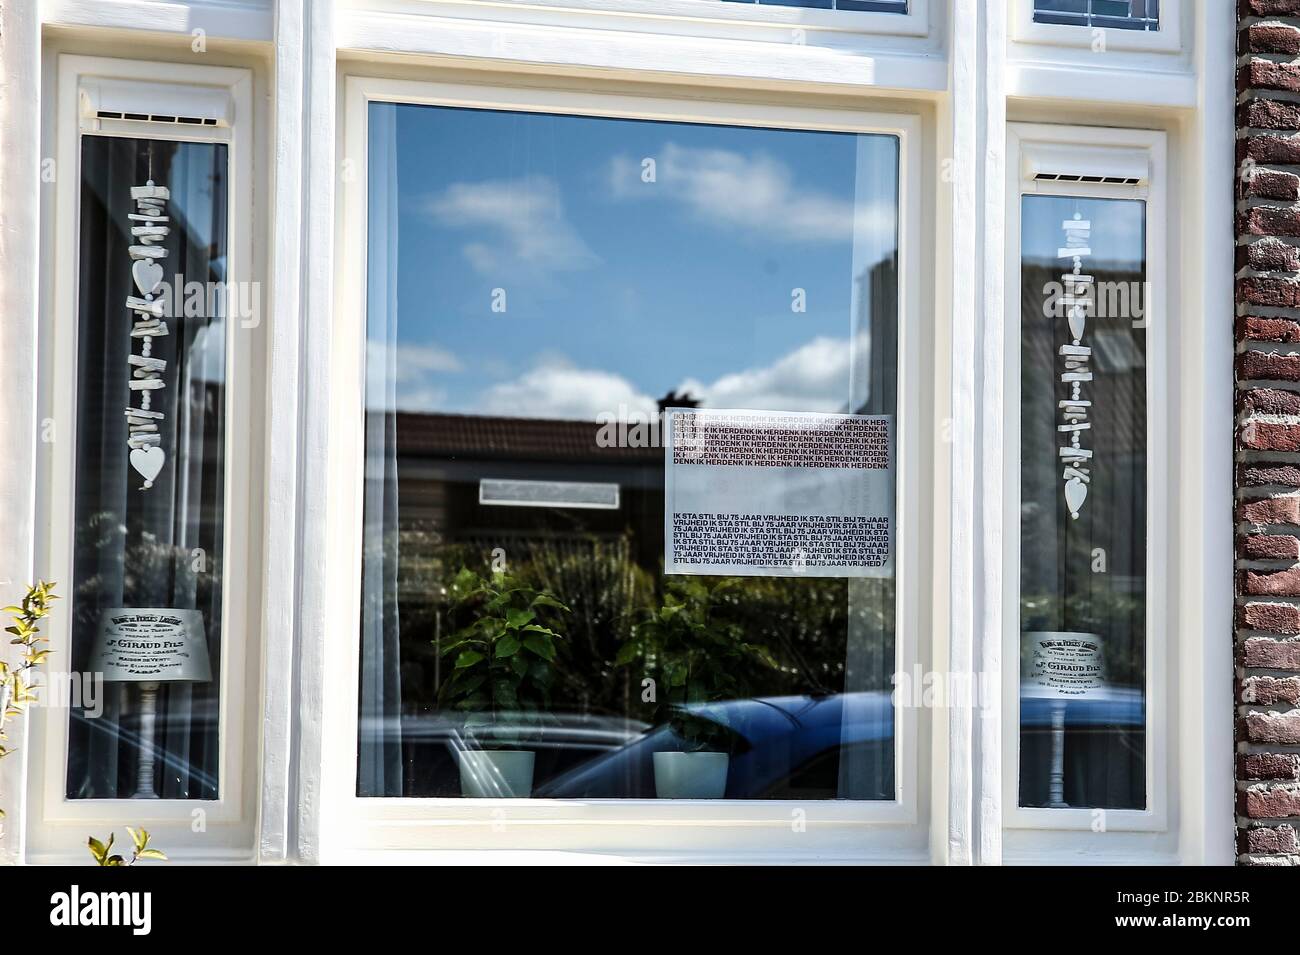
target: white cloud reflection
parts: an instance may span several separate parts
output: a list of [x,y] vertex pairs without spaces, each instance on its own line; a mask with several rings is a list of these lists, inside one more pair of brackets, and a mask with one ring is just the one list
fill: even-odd
[[441,226],[474,230],[475,239],[464,244],[461,249],[469,264],[481,275],[503,282],[508,278],[518,280],[524,276],[583,269],[597,265],[600,260],[581,237],[566,216],[560,188],[549,176],[528,176],[523,178],[453,183],[441,193],[423,198],[420,209]]
[[[818,336],[769,364],[755,366],[708,381],[690,378],[680,381],[674,390],[701,400],[704,407],[800,411],[842,411],[846,408],[851,355],[848,340]],[[516,379],[490,386],[468,410],[472,413],[516,417],[528,417],[595,421],[601,414],[652,413],[657,409],[657,400],[617,372],[578,367],[561,356],[539,357],[534,366]]]
[[817,337],[768,365],[754,367],[723,376],[710,383],[687,378],[678,388],[700,399],[706,407],[765,410],[834,412],[843,410],[847,403],[851,352],[848,339]]
[[642,161],[625,155],[612,158],[608,173],[612,194],[620,200],[669,198],[683,206],[692,217],[708,227],[742,229],[762,237],[804,242],[852,242],[855,223],[862,229],[887,229],[893,234],[895,213],[892,196],[881,197],[881,203],[859,206],[853,201],[798,182],[789,165],[761,152],[747,154],[731,150],[686,147],[669,141],[655,155],[655,182],[642,182]]
[[620,408],[641,412],[654,412],[657,407],[655,399],[641,392],[629,381],[617,373],[575,367],[558,356],[545,359],[516,380],[491,386],[474,408],[474,412],[493,415],[594,421],[601,412],[618,412]]
[[[431,411],[445,406],[447,391],[441,380],[442,376],[463,371],[462,362],[450,351],[433,343],[423,344],[401,342],[393,349],[389,366],[389,346],[383,341],[369,340],[367,344],[367,405],[376,409],[393,407],[400,410]],[[392,390],[392,399],[385,392],[390,385]]]

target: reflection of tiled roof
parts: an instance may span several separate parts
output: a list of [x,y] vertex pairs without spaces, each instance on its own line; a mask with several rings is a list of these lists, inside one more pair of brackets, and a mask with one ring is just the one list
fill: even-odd
[[395,415],[398,454],[425,457],[505,458],[516,460],[579,460],[662,463],[663,447],[600,447],[596,438],[602,426],[598,423],[550,419],[406,412],[399,412]]

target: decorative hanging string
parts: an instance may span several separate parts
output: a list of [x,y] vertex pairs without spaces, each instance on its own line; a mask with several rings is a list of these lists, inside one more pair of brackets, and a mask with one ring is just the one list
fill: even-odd
[[1091,348],[1082,344],[1095,293],[1095,276],[1083,272],[1083,258],[1092,254],[1090,246],[1091,222],[1083,219],[1077,202],[1073,217],[1061,223],[1065,236],[1064,247],[1058,249],[1058,257],[1072,260],[1071,270],[1062,276],[1064,289],[1062,303],[1065,307],[1071,343],[1060,347],[1059,354],[1064,364],[1059,380],[1069,386],[1070,398],[1058,402],[1060,418],[1057,431],[1064,443],[1059,448],[1059,458],[1064,467],[1062,475],[1065,501],[1072,519],[1077,520],[1088,492],[1093,451],[1082,446],[1082,439],[1092,426],[1090,418],[1091,401],[1083,398],[1083,384],[1092,382]]
[[[159,426],[165,417],[164,413],[151,408],[153,392],[166,387],[162,377],[167,361],[151,356],[153,338],[168,335],[166,298],[157,294],[165,276],[161,261],[168,253],[162,244],[170,231],[165,210],[170,194],[167,187],[156,185],[152,177],[154,144],[150,143],[148,152],[148,179],[145,185],[131,187],[131,197],[136,204],[136,211],[129,214],[133,243],[129,248],[132,263],[132,275],[138,294],[128,295],[126,306],[133,313],[132,348],[128,360],[131,367],[130,394],[132,403],[138,398],[138,406],[127,405],[126,413],[129,432],[130,464],[144,479],[142,490],[151,488],[166,459]],[[141,353],[136,354],[134,346],[138,339]]]

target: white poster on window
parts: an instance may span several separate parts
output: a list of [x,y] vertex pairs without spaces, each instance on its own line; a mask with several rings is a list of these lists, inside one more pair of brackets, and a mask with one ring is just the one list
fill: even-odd
[[893,417],[881,416],[737,410],[668,409],[665,418],[665,573],[710,575],[842,577],[889,577],[892,573],[895,516]]
[[1023,633],[1023,639],[1027,641],[1030,653],[1027,659],[1022,657],[1022,696],[1057,698],[1092,697],[1104,688],[1106,678],[1102,639],[1097,633],[1036,631]]
[[101,613],[98,639],[91,655],[90,671],[102,674],[104,682],[165,682],[176,681],[207,682],[212,678],[202,616],[199,610],[160,608],[109,608]]

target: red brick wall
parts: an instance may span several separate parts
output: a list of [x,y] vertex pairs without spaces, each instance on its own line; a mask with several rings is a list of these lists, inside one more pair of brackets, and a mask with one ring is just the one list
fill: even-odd
[[1300,547],[1300,169],[1300,0],[1240,0],[1238,25],[1237,186],[1236,380],[1237,600],[1236,660],[1238,861],[1248,865],[1300,865]]

